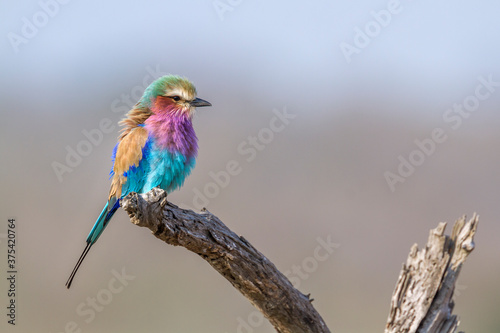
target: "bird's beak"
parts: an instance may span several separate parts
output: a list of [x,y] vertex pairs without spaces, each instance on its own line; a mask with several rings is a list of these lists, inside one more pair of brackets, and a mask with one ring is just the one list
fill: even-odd
[[190,105],[194,107],[200,107],[211,106],[213,105],[209,102],[205,100],[199,98],[195,98],[194,100],[190,102]]

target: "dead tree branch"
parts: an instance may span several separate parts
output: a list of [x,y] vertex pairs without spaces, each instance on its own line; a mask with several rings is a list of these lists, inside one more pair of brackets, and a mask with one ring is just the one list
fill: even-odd
[[215,216],[206,210],[200,214],[179,208],[167,201],[165,192],[157,187],[144,195],[139,195],[133,192],[123,199],[122,206],[136,225],[149,228],[156,237],[171,245],[182,246],[200,256],[204,259],[257,307],[271,323],[278,332],[288,333],[307,332],[330,332],[320,315],[314,308],[309,297],[296,290],[286,277],[262,254],[247,241],[230,230]]
[[[200,214],[180,208],[167,201],[166,193],[157,187],[145,194],[130,193],[122,201],[122,206],[136,225],[149,228],[156,237],[171,245],[184,247],[202,257],[260,310],[278,332],[284,333],[321,332],[330,332],[320,315],[311,304],[311,299],[294,288],[288,279],[269,260],[242,237],[229,230],[216,216],[205,210]],[[455,333],[459,323],[457,315],[452,315],[454,304],[452,297],[460,270],[467,256],[474,248],[474,237],[479,217],[475,215],[467,223],[465,216],[455,223],[451,237],[443,234],[447,223],[440,223],[436,229],[431,230],[426,247],[419,251],[416,244],[412,247],[408,258],[401,271],[391,302],[391,308],[384,333]]]
[[455,333],[459,323],[457,316],[452,314],[454,303],[452,298],[456,282],[463,263],[475,246],[473,238],[475,234],[478,222],[478,216],[474,215],[467,223],[465,216],[455,222],[451,237],[443,234],[447,223],[441,222],[436,229],[431,230],[426,247],[419,251],[416,243],[411,249],[407,261],[403,266],[391,302],[391,308],[386,326],[385,333],[413,332],[422,333]]

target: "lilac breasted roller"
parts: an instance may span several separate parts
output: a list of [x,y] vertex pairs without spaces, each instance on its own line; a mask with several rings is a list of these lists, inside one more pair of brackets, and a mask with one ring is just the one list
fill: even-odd
[[185,78],[173,75],[166,75],[156,80],[147,87],[138,103],[129,111],[124,119],[120,121],[120,125],[124,126],[112,154],[113,165],[111,172],[111,184],[108,200],[88,236],[86,240],[86,246],[65,285],[69,289],[78,269],[92,246],[98,239],[114,214],[120,206],[121,199],[131,192],[145,193],[158,186],[169,193],[181,187],[195,165],[198,147],[197,140],[192,123],[192,118],[196,107],[212,106],[209,102],[196,97],[196,90],[193,84]]

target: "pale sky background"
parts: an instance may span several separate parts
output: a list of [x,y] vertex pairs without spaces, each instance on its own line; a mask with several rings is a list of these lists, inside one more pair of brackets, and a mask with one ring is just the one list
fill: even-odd
[[[320,238],[333,240],[339,247],[300,281],[299,289],[315,298],[314,305],[333,332],[383,332],[391,297],[401,266],[414,242],[424,246],[429,230],[442,221],[452,222],[464,214],[481,214],[475,249],[461,271],[455,311],[461,318],[460,331],[490,333],[500,331],[500,289],[499,206],[500,85],[481,86],[484,81],[500,82],[499,3],[495,1],[399,1],[315,1],[147,1],[70,1],[65,4],[45,0],[0,3],[1,90],[2,114],[0,147],[2,178],[0,236],[7,233],[7,217],[17,219],[17,327],[6,324],[7,280],[0,281],[1,332],[63,332],[72,321],[81,332],[242,332],[274,332],[270,324],[255,317],[255,309],[202,259],[182,248],[173,248],[156,239],[147,229],[134,227],[121,209],[89,255],[69,291],[63,286],[84,246],[85,239],[108,195],[110,158],[124,111],[153,79],[167,73],[184,75],[195,83],[200,97],[212,102],[213,107],[199,110],[194,123],[201,144],[197,166],[183,188],[168,197],[175,204],[193,208],[195,193],[213,181],[210,175],[225,169],[228,161],[238,161],[242,171],[206,203],[207,208],[237,233],[244,236],[284,272],[311,259]],[[427,141],[437,127],[445,137],[409,176],[391,188],[383,175],[389,172],[397,174],[400,161],[419,154],[415,141]],[[285,111],[295,116],[250,162],[237,148],[269,126],[274,115]],[[57,177],[53,163],[66,164],[67,150],[85,146],[85,132],[98,128],[103,120],[115,125],[67,172]],[[134,278],[93,316],[76,313],[78,308],[88,311],[87,298],[105,295],[114,272],[123,270]],[[7,276],[6,241],[0,237],[0,270]],[[366,46],[355,43],[357,32],[374,26]],[[473,112],[449,113],[464,102],[478,102]],[[339,46],[349,44],[359,51],[347,58]],[[376,15],[387,18],[382,25],[375,20]],[[388,17],[387,7],[397,9]],[[484,98],[474,99],[477,90]],[[215,9],[225,4],[226,12]]]

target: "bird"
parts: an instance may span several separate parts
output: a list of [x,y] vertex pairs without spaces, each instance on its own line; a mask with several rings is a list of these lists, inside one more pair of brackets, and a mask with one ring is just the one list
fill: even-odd
[[197,107],[207,107],[213,105],[209,102],[197,97],[196,87],[186,78],[176,75],[166,75],[157,79],[148,86],[139,100],[119,123],[122,127],[117,143],[112,152],[112,166],[110,174],[111,184],[107,201],[86,239],[86,245],[65,285],[69,289],[78,270],[89,251],[99,238],[120,205],[121,199],[131,192],[146,193],[155,187],[159,187],[169,193],[181,187],[195,166],[198,149],[198,140],[193,127],[192,119]]

